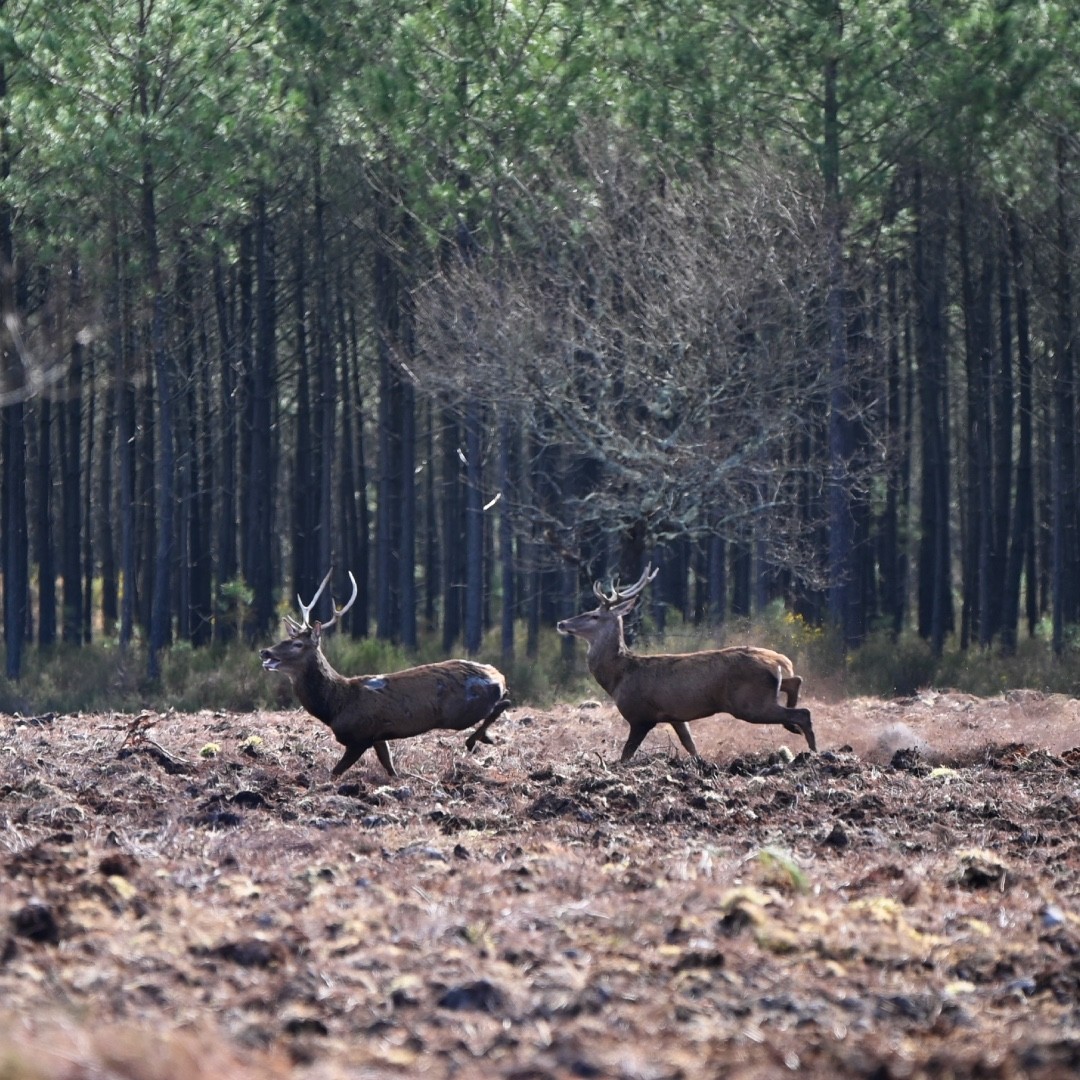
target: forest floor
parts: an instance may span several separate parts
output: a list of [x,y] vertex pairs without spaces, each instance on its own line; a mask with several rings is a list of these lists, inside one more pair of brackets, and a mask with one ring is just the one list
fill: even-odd
[[905,701],[810,699],[820,752],[813,756],[789,733],[721,718],[693,725],[704,761],[689,761],[667,731],[654,731],[629,766],[615,765],[626,727],[607,701],[509,711],[492,730],[498,744],[468,756],[459,733],[434,733],[394,747],[400,777],[386,778],[371,754],[337,781],[328,776],[339,750],[326,728],[302,713],[0,716],[0,1075],[6,1080],[397,1077],[628,1078],[917,1077],[1058,1078],[1080,1067],[1080,701],[1026,691],[987,700],[933,691]]

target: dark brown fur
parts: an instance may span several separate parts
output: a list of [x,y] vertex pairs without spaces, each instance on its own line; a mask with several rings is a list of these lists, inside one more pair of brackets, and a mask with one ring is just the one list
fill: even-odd
[[458,659],[418,666],[385,675],[345,677],[333,669],[321,651],[318,622],[314,627],[298,629],[272,648],[260,651],[264,667],[286,673],[303,708],[329,726],[346,751],[331,772],[336,777],[354,764],[371,747],[389,775],[396,775],[388,745],[391,740],[412,737],[434,729],[462,730],[480,724],[465,742],[469,750],[478,742],[491,743],[486,730],[509,705],[504,677],[493,666]]

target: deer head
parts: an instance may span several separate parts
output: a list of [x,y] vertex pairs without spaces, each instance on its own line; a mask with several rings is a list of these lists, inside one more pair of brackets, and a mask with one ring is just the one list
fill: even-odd
[[646,586],[655,578],[659,568],[654,571],[649,563],[636,583],[623,589],[619,589],[617,579],[613,580],[610,591],[605,590],[599,580],[593,583],[593,592],[600,602],[598,607],[557,623],[559,633],[580,637],[592,645],[610,639],[615,642],[622,642],[622,618],[633,609]]
[[353,605],[358,595],[358,587],[353,574],[349,571],[349,578],[352,585],[352,593],[348,602],[340,608],[333,604],[333,617],[323,624],[317,620],[312,624],[310,617],[311,612],[327,585],[333,572],[332,567],[307,605],[298,594],[297,598],[304,620],[299,622],[289,616],[285,616],[284,621],[288,636],[272,648],[261,650],[262,667],[267,670],[281,670],[288,674],[298,669],[315,652],[320,648],[322,633],[333,626]]

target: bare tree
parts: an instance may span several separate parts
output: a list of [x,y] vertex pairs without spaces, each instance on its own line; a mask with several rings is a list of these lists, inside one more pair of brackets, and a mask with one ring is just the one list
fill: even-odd
[[830,406],[824,300],[827,281],[819,195],[773,161],[675,177],[658,171],[633,149],[594,135],[582,143],[576,168],[542,193],[525,190],[500,228],[504,242],[450,265],[419,292],[416,305],[421,352],[410,369],[421,386],[473,403],[482,402],[525,427],[542,425],[545,446],[556,440],[565,462],[559,503],[522,507],[517,520],[542,524],[567,556],[600,537],[605,555],[632,542],[641,551],[674,536],[745,535],[748,519],[768,524],[751,528],[771,557],[807,577],[814,575],[808,522],[798,503],[810,469],[822,471],[827,463],[801,456],[802,432]]

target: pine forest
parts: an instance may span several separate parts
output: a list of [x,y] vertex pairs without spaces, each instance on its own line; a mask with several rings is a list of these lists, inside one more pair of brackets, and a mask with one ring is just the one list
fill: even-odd
[[678,0],[377,0],[0,0],[0,458],[4,659],[14,681],[34,651],[106,641],[143,647],[150,680],[171,648],[269,640],[284,612],[334,570],[317,615],[361,585],[344,631],[440,654],[532,655],[555,621],[580,609],[594,582],[661,567],[650,593],[651,618],[709,626],[778,607],[856,650],[872,635],[917,635],[935,656],[947,648],[1008,653],[1036,638],[1058,656],[1073,647],[1080,620],[1080,455],[1076,333],[1080,320],[1080,8],[1063,0],[722,0],[706,5]]

